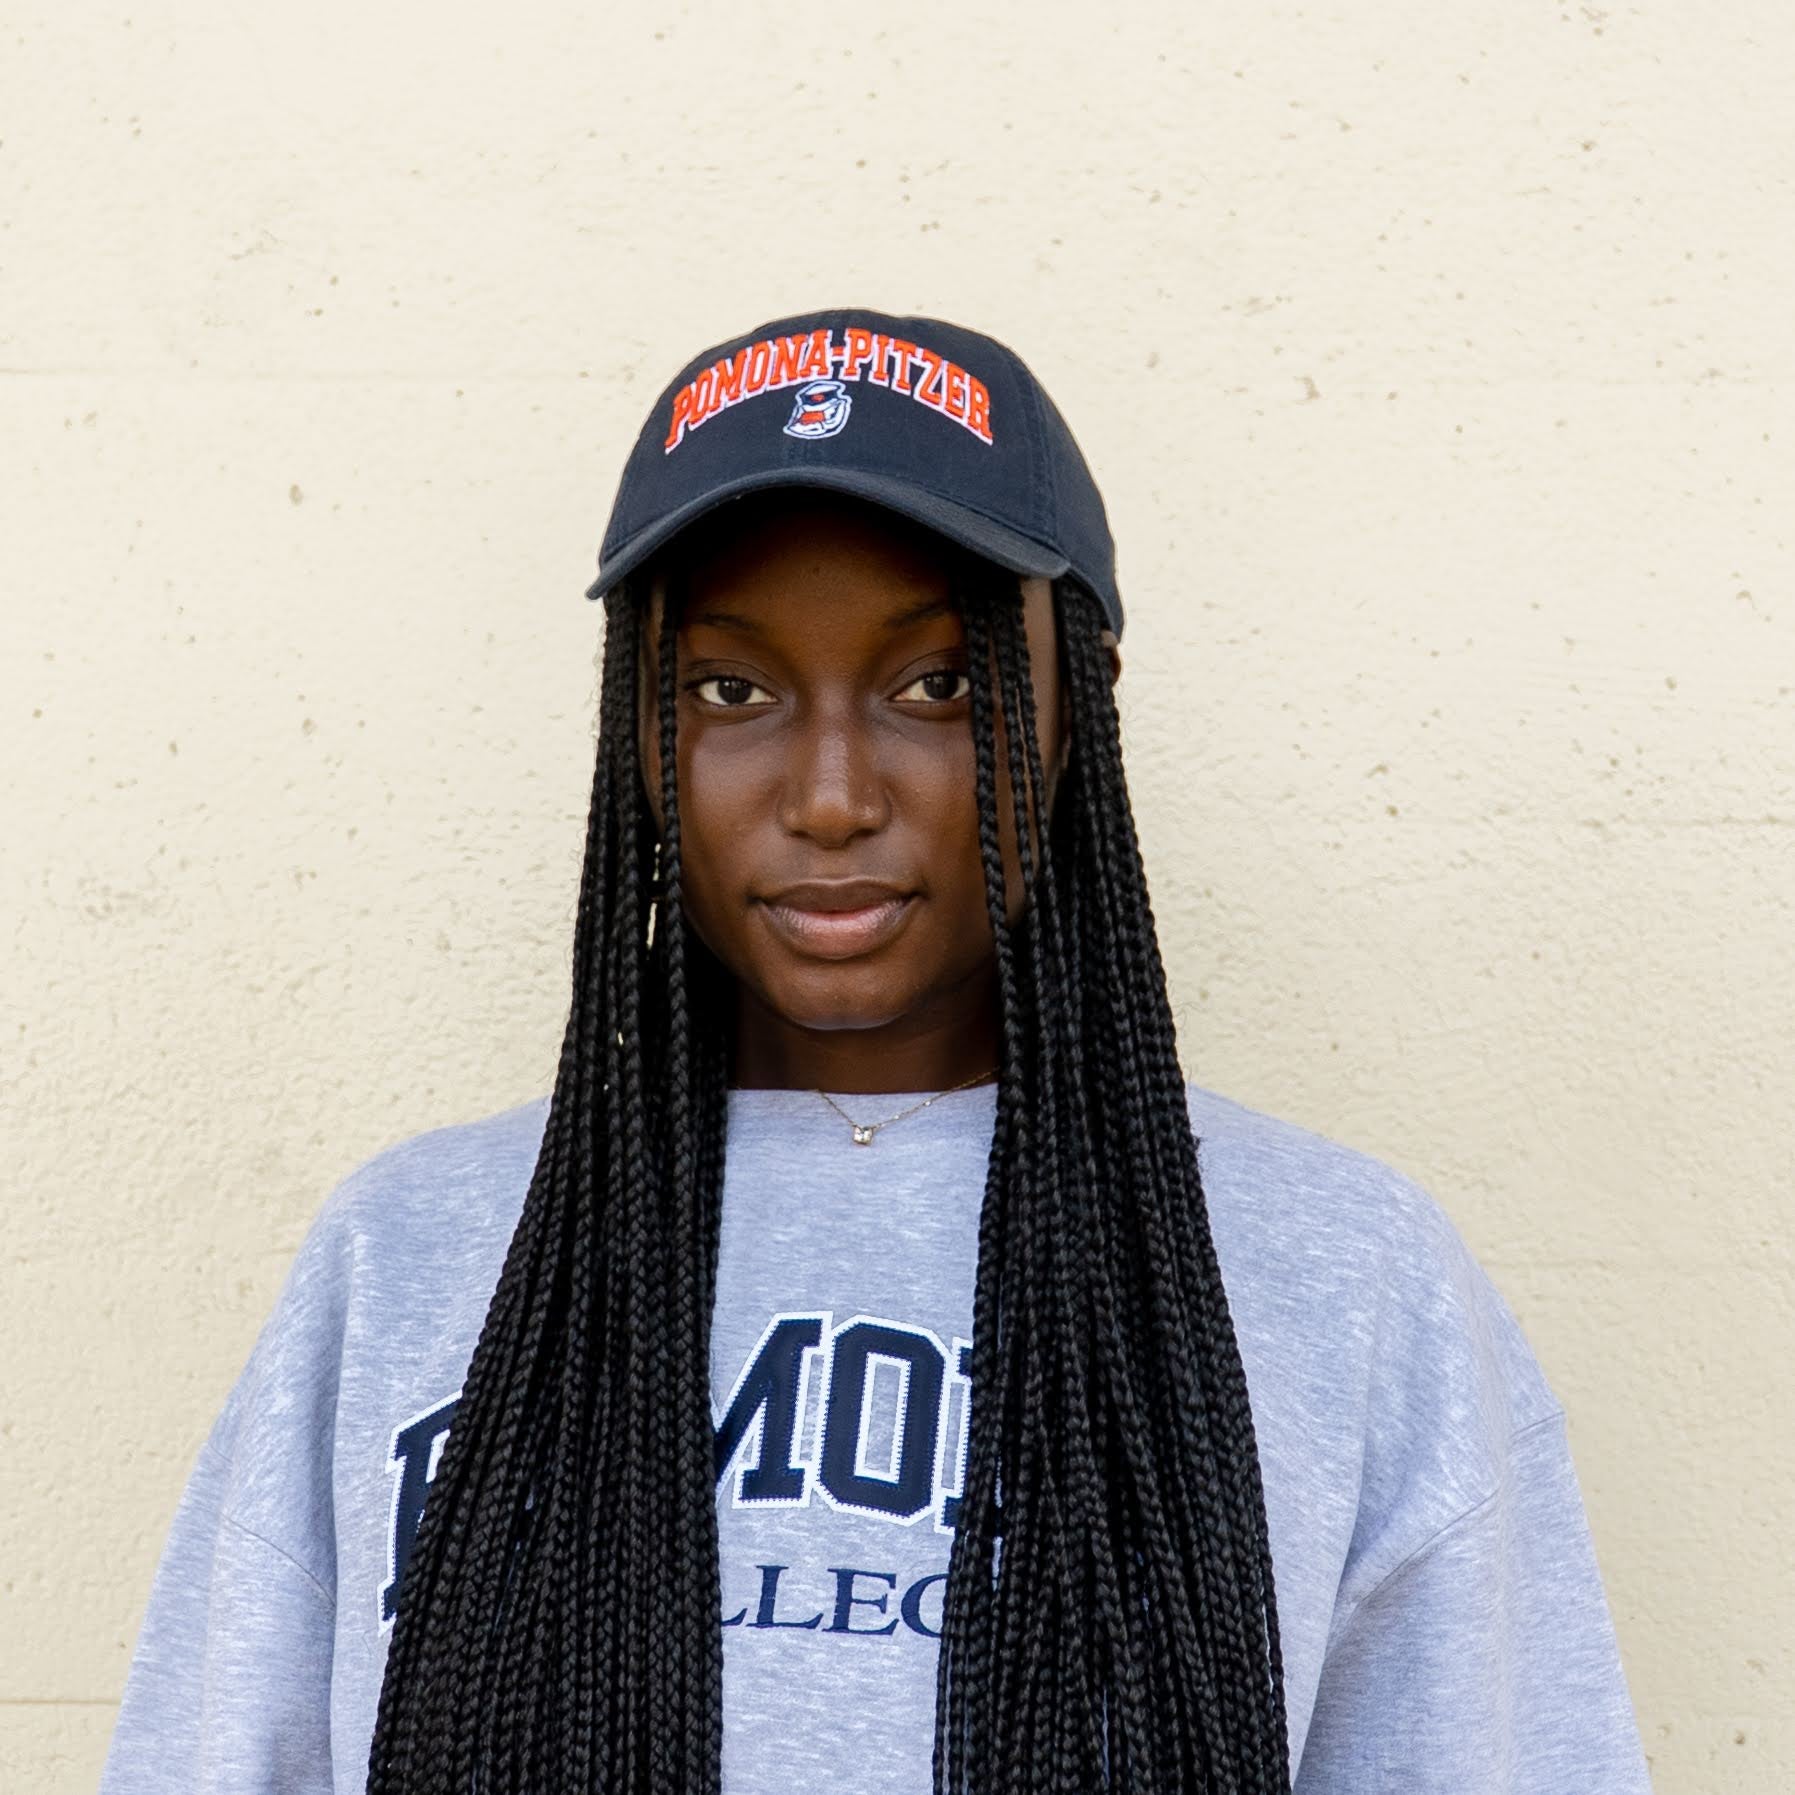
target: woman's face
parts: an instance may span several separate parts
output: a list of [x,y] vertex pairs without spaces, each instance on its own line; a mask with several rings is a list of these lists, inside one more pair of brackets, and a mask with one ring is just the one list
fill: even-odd
[[[996,1036],[993,947],[980,857],[965,632],[950,595],[950,565],[933,537],[877,510],[820,496],[753,511],[692,563],[678,645],[678,778],[683,894],[690,925],[739,983],[738,1056],[758,1032],[778,1037],[769,1059],[799,1083],[808,1046],[821,1046],[837,1089],[919,1089],[966,1058],[989,1065]],[[1051,591],[1045,580],[1024,581],[1024,609],[1049,803],[1065,749],[1065,728]],[[660,818],[656,692],[657,598],[646,635],[641,748],[651,805]],[[998,796],[1012,920],[1023,902],[1006,775]],[[902,1049],[883,1083],[871,1058],[888,1049]]]

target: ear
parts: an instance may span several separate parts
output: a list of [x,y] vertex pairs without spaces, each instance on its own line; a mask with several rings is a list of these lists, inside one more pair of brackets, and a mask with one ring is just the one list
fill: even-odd
[[1101,632],[1100,641],[1105,650],[1110,666],[1110,682],[1113,688],[1120,679],[1121,663],[1118,638],[1114,632],[1106,628]]

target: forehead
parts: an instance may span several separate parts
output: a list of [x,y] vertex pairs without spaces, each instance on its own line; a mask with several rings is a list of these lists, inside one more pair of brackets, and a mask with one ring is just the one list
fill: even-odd
[[814,490],[769,493],[725,506],[684,533],[652,570],[650,617],[656,628],[669,581],[682,592],[682,632],[715,628],[756,635],[777,635],[795,648],[822,648],[822,638],[875,632],[884,637],[899,629],[957,616],[956,599],[969,558],[943,538],[867,502]]
[[[789,641],[816,637],[877,636],[888,640],[904,627],[933,628],[936,619],[957,617],[959,599],[975,591],[1017,590],[1018,577],[895,512],[855,497],[808,487],[767,491],[726,503],[682,532],[648,568],[647,615],[650,655],[658,636],[665,594],[671,581],[683,595],[683,630],[704,620],[778,634]],[[1020,581],[1031,652],[1054,659],[1057,623],[1050,581],[1029,577]]]
[[933,532],[871,502],[814,489],[788,489],[756,494],[725,504],[684,531],[654,570],[657,590],[671,576],[689,591],[747,586],[837,567],[866,582],[908,586],[919,581],[947,585],[968,562],[964,552]]

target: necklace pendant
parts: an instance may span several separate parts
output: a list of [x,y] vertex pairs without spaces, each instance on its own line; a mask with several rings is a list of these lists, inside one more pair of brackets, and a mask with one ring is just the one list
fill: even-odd
[[852,1137],[855,1144],[861,1146],[869,1146],[873,1143],[874,1130],[872,1126],[852,1124]]

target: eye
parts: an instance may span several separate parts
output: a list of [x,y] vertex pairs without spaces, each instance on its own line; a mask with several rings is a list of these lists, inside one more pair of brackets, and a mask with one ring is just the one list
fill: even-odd
[[966,673],[952,669],[937,669],[920,676],[896,695],[901,699],[920,698],[923,702],[936,703],[952,702],[970,695],[970,680]]
[[757,707],[749,702],[752,695],[759,694],[762,701],[772,703],[771,696],[753,682],[741,676],[719,675],[694,681],[688,689],[698,694],[702,701],[718,708],[743,709]]

